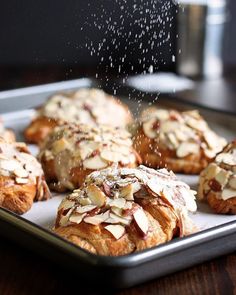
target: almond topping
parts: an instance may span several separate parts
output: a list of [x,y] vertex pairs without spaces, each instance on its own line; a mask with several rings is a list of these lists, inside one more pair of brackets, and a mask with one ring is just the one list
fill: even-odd
[[56,152],[56,154],[59,153],[67,148],[68,144],[68,142],[63,138],[62,138],[58,140],[53,143],[52,148],[55,154]]
[[216,181],[220,183],[223,187],[227,184],[229,177],[231,173],[228,171],[222,169],[215,177]]
[[144,235],[146,235],[148,233],[149,225],[148,219],[146,215],[142,209],[138,209],[134,214],[134,219],[136,223]]
[[107,167],[107,162],[103,161],[99,155],[96,155],[96,156],[89,158],[83,161],[83,164],[84,168],[93,170],[100,169]]
[[144,133],[147,137],[152,139],[157,137],[157,130],[155,130],[154,131],[153,126],[156,122],[157,121],[156,118],[153,118],[149,120],[148,121],[143,123],[143,129]]
[[222,192],[222,199],[225,200],[235,197],[236,197],[236,190],[232,190],[232,189],[225,188]]
[[134,193],[133,186],[132,184],[128,184],[127,186],[123,187],[120,191],[120,196],[126,199],[127,200],[134,200],[133,193]]
[[26,170],[22,168],[23,169],[18,169],[14,170],[14,174],[18,177],[23,178],[25,178],[29,176],[29,174]]
[[191,143],[183,142],[183,144],[182,142],[176,152],[177,157],[181,158],[185,157],[190,154],[198,154],[199,152],[199,145],[195,143]]
[[97,207],[96,205],[87,205],[80,207],[76,208],[76,212],[81,213],[79,214],[85,213],[91,211]]
[[71,215],[69,219],[70,222],[78,224],[81,223],[81,222],[86,214],[77,215],[75,214],[73,215]]
[[75,204],[75,202],[73,201],[69,201],[71,200],[64,199],[59,206],[58,211],[63,208],[63,210],[66,210],[72,208]]
[[229,185],[231,188],[236,190],[236,175],[234,175],[230,178],[229,183]]
[[109,204],[112,208],[112,206],[119,208],[124,208],[126,201],[124,198],[116,198],[118,199],[114,199],[109,202]]
[[111,151],[111,150],[106,149],[101,152],[101,157],[105,160],[110,162],[114,162],[116,163],[122,160],[122,154],[118,152]]
[[90,184],[87,188],[87,194],[89,198],[95,206],[101,207],[105,204],[106,198],[105,194],[100,190],[100,188],[93,184]]
[[84,218],[84,221],[87,223],[95,225],[98,225],[106,221],[109,217],[109,211],[107,211],[104,213],[93,216],[89,216]]
[[105,229],[109,231],[115,238],[117,240],[123,236],[125,232],[125,228],[121,225],[109,225],[105,226]]
[[15,180],[17,184],[27,184],[28,182],[28,178],[24,178],[16,177]]

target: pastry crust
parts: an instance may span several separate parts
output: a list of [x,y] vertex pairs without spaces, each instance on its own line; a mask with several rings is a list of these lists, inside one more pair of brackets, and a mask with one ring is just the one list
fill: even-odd
[[36,117],[25,130],[24,135],[27,142],[39,144],[43,141],[48,134],[52,131],[54,127],[67,122],[81,124],[88,124],[93,126],[102,124],[103,125],[107,125],[115,127],[125,127],[134,120],[129,110],[128,106],[112,96],[107,94],[101,90],[97,89],[81,89],[72,93],[57,94],[48,99],[48,100],[37,112]]
[[200,176],[198,191],[198,196],[200,200],[207,201],[210,206],[214,212],[221,214],[236,214],[236,140],[226,146],[222,152],[217,155],[213,163],[209,164],[207,168],[203,170]]
[[134,139],[134,147],[140,154],[145,165],[154,168],[160,168],[165,167],[175,172],[189,174],[199,174],[213,159],[217,153],[221,151],[226,144],[225,140],[214,133],[203,119],[198,113],[197,111],[190,111],[181,113],[174,110],[167,110],[151,107],[144,111],[140,120],[140,125],[137,129]]
[[45,141],[40,150],[39,159],[42,164],[46,179],[52,189],[61,192],[68,190],[72,190],[81,186],[84,181],[86,176],[95,170],[98,170],[112,165],[117,162],[120,167],[136,167],[141,161],[141,159],[132,146],[131,136],[125,129],[105,126],[93,127],[85,125],[66,124],[56,128]]
[[50,198],[50,193],[46,184],[41,166],[33,156],[29,152],[25,144],[23,143],[9,143],[0,138],[0,206],[19,214],[22,214],[26,212],[31,208],[33,201],[44,200]]
[[[123,168],[118,168],[114,166],[113,167],[91,173],[86,179],[84,185],[65,198],[59,207],[55,225],[55,232],[80,247],[90,252],[101,255],[111,255],[113,256],[124,255],[149,248],[160,244],[170,240],[175,236],[183,236],[195,232],[196,228],[188,216],[188,210],[195,211],[196,205],[193,193],[187,185],[177,180],[173,174],[164,170],[156,171],[140,165],[137,169]],[[172,190],[164,191],[171,186]]]

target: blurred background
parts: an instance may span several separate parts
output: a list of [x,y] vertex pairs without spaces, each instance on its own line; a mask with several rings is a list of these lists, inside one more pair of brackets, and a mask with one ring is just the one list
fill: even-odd
[[[212,78],[228,77],[227,81],[236,77],[236,38],[236,0],[180,0],[177,5],[174,0],[120,0],[112,1],[108,0],[52,1],[42,1],[38,2],[13,0],[1,2],[0,19],[0,90],[84,77],[94,77],[103,82],[109,79],[126,77],[129,75],[168,71],[184,75],[204,82]],[[230,97],[231,108],[235,98]],[[224,67],[224,76],[221,70],[221,62]],[[204,72],[206,68],[211,70],[210,74]]]

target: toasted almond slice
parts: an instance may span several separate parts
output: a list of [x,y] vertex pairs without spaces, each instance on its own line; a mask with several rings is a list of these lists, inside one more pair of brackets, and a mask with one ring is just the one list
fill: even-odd
[[88,185],[87,189],[86,189],[88,197],[92,202],[92,204],[97,205],[95,206],[101,207],[105,204],[106,198],[105,194],[103,193],[99,187],[93,184],[89,184],[91,185]]
[[231,188],[236,190],[236,175],[235,175],[231,176],[231,177],[229,181],[229,185]]
[[211,159],[215,157],[216,153],[216,151],[214,150],[207,149],[203,149],[204,153],[207,157]]
[[83,164],[84,168],[94,170],[98,169],[102,169],[106,167],[107,167],[108,163],[103,160],[99,155],[96,155],[96,156],[89,158],[83,161]]
[[21,169],[17,168],[19,169],[14,170],[13,172],[17,177],[24,178],[28,177],[29,173],[24,169],[23,168]]
[[120,195],[121,197],[126,199],[127,200],[134,200],[133,194],[134,192],[133,184],[132,183],[130,184],[126,185],[128,186],[122,187],[122,189],[120,191]]
[[84,206],[78,207],[76,208],[76,212],[81,214],[84,213],[91,211],[97,207],[96,205],[86,205]]
[[143,123],[143,129],[144,133],[147,137],[152,139],[157,137],[157,130],[155,130],[153,129],[153,125],[155,124],[157,120],[156,118],[153,118]]
[[115,152],[108,149],[105,149],[101,151],[101,158],[109,162],[119,162],[121,161],[123,157],[121,153],[119,152]]
[[221,170],[215,177],[216,181],[223,187],[228,183],[229,178],[231,174],[230,172],[223,169],[221,169]]
[[225,200],[235,197],[236,197],[236,190],[228,188],[225,188],[222,192],[222,199]]
[[169,111],[163,109],[159,109],[155,111],[155,115],[159,120],[163,121],[169,119]]
[[17,184],[27,184],[28,182],[28,178],[24,178],[16,177],[15,180]]
[[217,164],[213,163],[211,163],[204,171],[203,169],[202,175],[206,177],[206,179],[211,179],[215,177],[221,170],[220,166],[219,168]]
[[78,215],[79,214],[74,214],[70,216],[69,219],[70,222],[78,224],[81,223],[81,222],[86,214],[82,214]]
[[105,221],[108,223],[115,223],[113,224],[119,223],[127,225],[130,223],[130,218],[126,217],[122,217],[115,214],[111,212],[110,214],[110,218]]
[[91,205],[92,203],[90,199],[88,198],[79,198],[78,200],[79,202],[82,206]]
[[176,121],[166,121],[162,123],[160,127],[160,132],[166,133],[173,132],[177,129],[181,128],[180,127],[180,123]]
[[14,160],[1,160],[0,163],[0,168],[8,171],[13,171],[17,169],[22,169],[22,167],[20,163],[18,161]]
[[61,203],[59,206],[58,211],[62,209],[65,210],[72,208],[75,204],[75,202],[67,199],[65,198]]
[[119,198],[115,199],[112,199],[109,203],[109,204],[112,208],[112,206],[119,208],[124,208],[126,201],[124,198]]
[[98,149],[99,145],[99,143],[92,141],[87,141],[83,140],[85,141],[80,142],[79,146],[80,150],[80,155],[82,160],[85,160],[94,150]]
[[199,145],[195,143],[190,143],[184,142],[180,144],[176,152],[177,157],[181,158],[185,157],[190,154],[198,154],[199,152]]
[[104,227],[106,228],[105,229],[109,231],[115,238],[117,240],[121,238],[124,234],[125,232],[125,228],[121,225],[108,225]]
[[111,207],[112,212],[117,215],[122,217],[123,216],[122,212],[123,214],[123,210],[121,208],[115,207]]
[[136,223],[140,229],[143,233],[144,234],[146,235],[148,233],[149,225],[148,219],[146,215],[142,209],[140,207],[136,212],[135,210],[134,216],[133,214],[134,218],[134,219]]
[[213,131],[208,130],[204,132],[203,135],[205,140],[207,144],[210,148],[211,149],[215,149],[218,145],[219,138],[218,137]]
[[222,162],[228,165],[232,166],[236,165],[236,160],[232,154],[226,153],[219,153],[221,154],[217,155],[216,159],[216,163],[217,161],[218,163]]
[[189,137],[188,134],[185,133],[182,129],[181,127],[180,129],[176,129],[174,132],[176,137],[179,141],[187,141]]
[[102,223],[107,221],[109,219],[109,215],[110,215],[109,211],[107,211],[104,213],[92,216],[89,216],[84,218],[84,222],[95,225],[98,225]]
[[116,152],[123,155],[130,155],[131,151],[130,152],[130,147],[128,146],[113,144],[111,146],[111,151]]
[[187,120],[186,121],[187,125],[196,130],[203,131],[205,131],[208,127],[205,121],[189,117],[185,119]]
[[175,135],[173,133],[169,133],[168,132],[167,137],[169,140],[171,144],[175,149],[178,148],[179,144],[178,140],[177,140]]
[[66,139],[62,137],[62,138],[54,142],[52,146],[52,149],[55,154],[57,154],[61,152],[67,148],[69,144],[68,143]]

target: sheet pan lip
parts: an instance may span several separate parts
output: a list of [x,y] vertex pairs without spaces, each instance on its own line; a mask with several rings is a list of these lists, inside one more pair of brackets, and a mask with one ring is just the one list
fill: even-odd
[[20,95],[30,95],[41,94],[43,90],[44,91],[49,91],[49,92],[53,91],[57,92],[68,89],[73,88],[90,87],[94,82],[96,85],[96,81],[90,78],[78,78],[78,79],[62,81],[57,82],[38,85],[35,86],[25,87],[13,89],[8,90],[0,91],[0,101],[4,99],[11,98]]
[[0,208],[0,219],[1,219],[26,232],[59,248],[66,252],[67,251],[77,259],[80,259],[86,263],[90,263],[91,266],[126,268],[136,267],[149,262],[153,260],[157,260],[164,257],[184,250],[216,239],[222,238],[231,234],[236,234],[236,220],[208,229],[202,231],[183,238],[177,238],[171,241],[158,246],[135,253],[123,256],[115,257],[92,254],[78,247],[58,236],[52,232],[22,217],[15,214],[4,208]]

